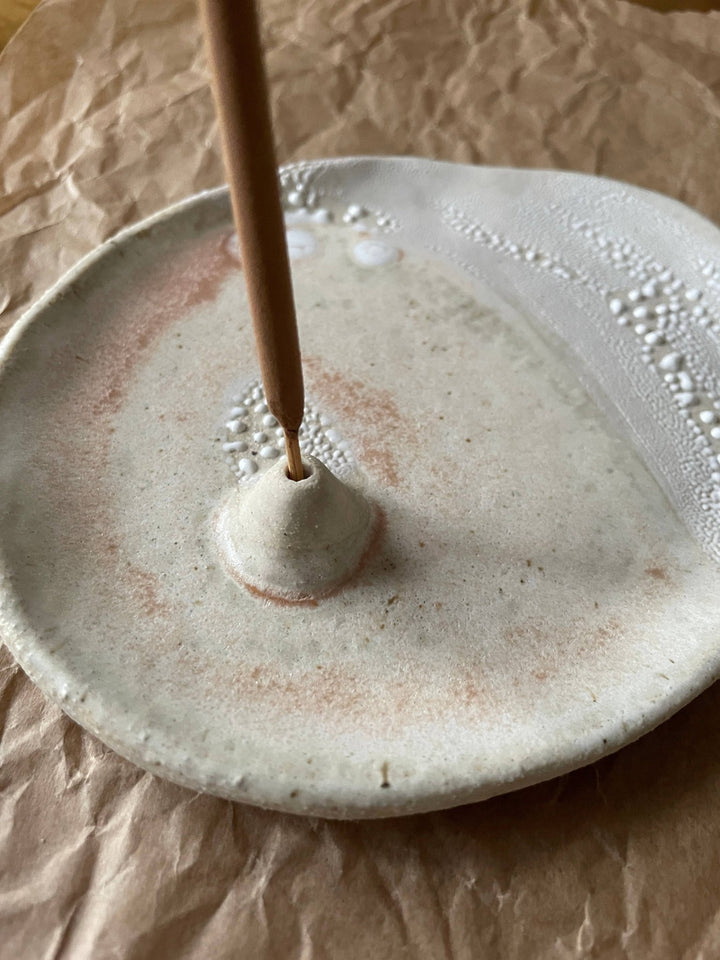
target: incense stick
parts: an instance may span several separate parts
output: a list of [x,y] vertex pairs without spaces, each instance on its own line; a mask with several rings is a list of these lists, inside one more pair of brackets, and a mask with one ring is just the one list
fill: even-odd
[[201,0],[225,161],[265,393],[269,409],[284,430],[288,462],[288,475],[295,481],[304,477],[297,433],[303,417],[304,393],[297,327],[279,186],[257,12],[253,0]]

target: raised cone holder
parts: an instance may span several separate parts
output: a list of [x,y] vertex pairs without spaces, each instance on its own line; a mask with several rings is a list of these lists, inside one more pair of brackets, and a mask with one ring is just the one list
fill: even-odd
[[359,567],[373,537],[373,509],[360,493],[337,478],[315,457],[303,461],[305,476],[300,482],[289,479],[287,464],[283,458],[250,489],[235,489],[220,511],[216,529],[222,552],[232,575],[251,589],[268,597],[291,602],[315,600],[327,595],[349,580]]

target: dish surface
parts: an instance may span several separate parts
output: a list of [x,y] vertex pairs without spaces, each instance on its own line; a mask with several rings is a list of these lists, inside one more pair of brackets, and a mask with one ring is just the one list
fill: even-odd
[[3,344],[0,374],[0,632],[23,667],[69,714],[126,757],[170,779],[227,797],[293,812],[342,817],[375,817],[433,809],[492,796],[572,769],[622,746],[663,720],[716,678],[720,664],[720,570],[717,564],[716,341],[713,263],[720,247],[716,229],[673,201],[605,180],[569,174],[456,167],[423,161],[366,159],[298,165],[282,174],[308,396],[304,449],[368,497],[384,516],[383,533],[354,583],[315,605],[274,605],[240,587],[226,571],[213,526],[232,486],[254,484],[280,455],[280,439],[264,405],[225,190],[191,199],[111,241],[85,260],[17,324]]

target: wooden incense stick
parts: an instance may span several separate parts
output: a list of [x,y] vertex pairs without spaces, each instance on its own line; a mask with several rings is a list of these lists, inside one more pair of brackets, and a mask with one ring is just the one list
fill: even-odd
[[304,397],[301,362],[290,271],[258,22],[254,0],[200,0],[204,21],[225,160],[265,393],[269,409],[284,430],[288,462],[288,475],[295,481],[304,477],[297,433],[303,417]]

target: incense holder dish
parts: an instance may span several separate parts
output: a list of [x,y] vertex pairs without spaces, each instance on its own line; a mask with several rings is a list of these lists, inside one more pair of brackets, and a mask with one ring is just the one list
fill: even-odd
[[[558,775],[613,751],[656,726],[717,678],[720,664],[720,231],[678,202],[613,181],[567,173],[466,167],[409,159],[357,158],[295,165],[281,172],[306,383],[302,457],[314,467],[300,505],[283,474],[282,436],[262,393],[228,196],[224,188],[196,196],[123,233],[87,257],[16,324],[0,347],[0,634],[31,678],[71,716],[129,760],[188,787],[279,810],[332,817],[379,817],[430,810],[482,799]],[[320,486],[336,512],[302,527],[308,555],[281,547],[298,533],[281,511],[311,516]]]

